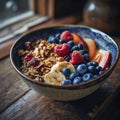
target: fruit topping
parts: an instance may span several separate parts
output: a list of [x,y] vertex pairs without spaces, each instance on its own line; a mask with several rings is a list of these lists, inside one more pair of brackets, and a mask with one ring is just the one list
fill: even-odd
[[89,50],[88,49],[88,47],[86,43],[83,39],[82,37],[75,33],[72,33],[74,44],[79,44],[79,43],[83,45],[83,49]]
[[65,40],[63,41],[67,42],[74,39],[73,38],[73,37],[70,31],[66,31],[62,32],[62,34],[60,35],[60,39]]
[[100,51],[101,50],[97,50],[96,54],[92,60],[90,61],[95,61],[99,63],[102,56],[102,55]]
[[82,82],[82,78],[80,77],[75,77],[73,81],[73,84],[80,84]]
[[99,66],[100,66],[104,69],[108,67],[111,57],[110,52],[109,51],[101,50],[101,55],[102,53],[101,58],[99,62]]
[[59,41],[59,45],[60,44],[66,43],[64,40],[60,39]]
[[30,41],[26,41],[28,42],[25,42],[25,48],[28,50],[32,50],[33,48],[32,43]]
[[58,43],[58,39],[53,36],[51,36],[48,38],[48,42],[51,43]]
[[64,68],[62,72],[66,77],[69,77],[70,73],[71,75],[71,70],[68,68]]
[[84,64],[80,64],[79,66],[78,64],[77,71],[80,75],[81,75],[85,74],[87,71],[87,66]]
[[74,42],[71,40],[67,42],[68,45],[71,49],[74,45]]
[[64,85],[72,85],[72,81],[66,79],[62,81],[61,83],[62,87]]
[[97,50],[96,45],[96,44],[94,40],[90,39],[84,39],[87,45],[89,50],[88,51],[90,58],[90,60],[92,60],[96,54],[96,48]]
[[70,63],[74,65],[77,64],[82,63],[84,60],[84,56],[78,51],[73,51],[71,55],[71,58]]
[[99,63],[99,67],[100,66],[104,69],[108,67],[111,57],[110,52],[105,50],[101,50],[97,51],[97,53],[93,59],[92,61],[95,61]]
[[87,54],[88,54],[88,50],[81,50],[79,51],[82,55]]
[[77,78],[77,73],[75,72],[73,73],[71,73],[69,77],[69,79],[73,81],[76,76]]
[[29,61],[33,58],[33,54],[27,54],[24,59],[27,61]]
[[93,78],[93,74],[91,73],[85,73],[82,78],[84,83],[85,82],[86,82],[92,79]]
[[48,38],[48,42],[51,43],[59,43],[60,32],[59,34],[58,32],[55,36],[51,36]]
[[58,54],[57,55],[64,57],[65,56],[69,54],[70,50],[69,46],[65,43],[64,44],[56,45],[54,49],[54,52]]
[[48,84],[51,84],[60,85],[60,84],[64,79],[65,81],[65,76],[59,71],[60,72],[53,70],[49,72],[50,73],[45,74],[44,78],[44,82]]
[[39,65],[39,61],[33,57],[32,57],[30,61],[28,62],[35,67]]
[[104,73],[104,71],[102,69],[99,73],[99,75],[105,74]]

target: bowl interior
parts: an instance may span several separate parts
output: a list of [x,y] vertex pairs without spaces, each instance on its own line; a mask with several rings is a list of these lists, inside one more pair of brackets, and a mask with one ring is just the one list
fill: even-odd
[[[95,40],[97,47],[102,49],[110,51],[111,55],[111,59],[109,72],[112,71],[116,64],[118,60],[119,56],[119,50],[118,46],[113,39],[104,33],[98,30],[91,28],[83,26],[74,26],[69,25],[65,26],[58,26],[46,28],[40,29],[29,33],[20,37],[14,44],[11,50],[10,57],[11,55],[11,60],[14,67],[17,71],[18,72],[23,76],[25,76],[20,71],[20,69],[22,65],[22,63],[19,58],[18,51],[19,49],[23,49],[24,47],[24,43],[27,41],[33,41],[40,39],[40,38],[48,40],[49,36],[53,35],[53,36],[58,33],[62,33],[63,31],[68,30],[73,33],[76,33],[84,38],[90,38],[94,40]],[[95,83],[96,83],[103,80],[103,79],[107,78],[107,77],[109,74],[107,71],[103,78],[102,76],[99,80],[100,81],[93,80],[95,81],[90,81],[90,82],[92,86],[92,82]],[[87,85],[89,84],[90,86],[89,81],[88,83],[84,83]],[[55,86],[53,87],[57,87],[59,86]],[[63,87],[64,86],[60,87],[63,88]],[[31,81],[33,81],[32,79]],[[50,86],[52,86],[51,84]],[[28,80],[28,77],[27,78]],[[82,87],[82,84],[81,85]],[[84,87],[84,84],[83,85]]]
[[71,32],[76,33],[83,37],[84,38],[90,38],[94,40],[95,40],[96,43],[98,48],[103,48],[101,49],[109,50],[111,54],[112,58],[111,56],[111,61],[110,66],[112,66],[114,64],[118,57],[119,51],[119,49],[117,45],[114,40],[104,33],[98,30],[91,28],[83,26],[57,26],[59,27],[55,26],[57,27],[42,28],[44,29],[37,30],[23,36],[17,40],[13,46],[13,47],[11,51],[11,56],[13,64],[15,65],[18,70],[20,70],[21,64],[21,62],[18,55],[18,50],[23,48],[24,47],[24,43],[27,41],[34,41],[40,39],[40,38],[48,40],[49,36],[53,35],[53,36],[58,33],[62,33],[63,31],[68,30]]

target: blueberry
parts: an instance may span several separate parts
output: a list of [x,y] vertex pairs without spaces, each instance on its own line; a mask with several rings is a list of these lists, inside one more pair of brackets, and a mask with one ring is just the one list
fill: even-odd
[[79,43],[77,46],[78,46],[79,50],[82,50],[83,49],[83,45]]
[[70,80],[73,80],[77,75],[77,73],[71,73],[69,77]]
[[93,65],[89,66],[88,65],[88,70],[92,73],[94,73],[95,69],[95,66],[91,66]]
[[105,74],[104,73],[104,71],[102,69],[99,73],[99,75]]
[[88,66],[94,65],[91,63],[93,62],[88,62],[87,65]]
[[61,39],[59,40],[59,44],[61,44],[65,43],[65,41]]
[[95,75],[99,74],[99,70],[97,68],[96,70],[96,66],[94,72]]
[[74,45],[71,49],[71,51],[78,50],[79,50],[78,46],[76,45]]
[[95,68],[99,71],[103,70],[102,69],[102,67],[98,66]]
[[62,81],[61,84],[62,85],[71,85],[73,83],[71,82],[73,81],[69,80],[66,79]]
[[80,84],[82,82],[82,78],[80,77],[75,77],[73,81],[73,84]]
[[98,62],[93,62],[93,64],[92,62],[93,66],[96,66],[94,67],[98,66]]
[[59,39],[60,37],[60,33],[57,33],[55,36],[55,38]]
[[48,42],[51,43],[58,43],[58,39],[54,38],[56,37],[51,36],[48,38]]
[[84,58],[86,61],[90,61],[90,58],[88,54],[86,53],[84,54]]
[[93,74],[91,73],[85,73],[82,78],[84,82],[86,82],[92,79],[93,78]]
[[72,48],[74,46],[74,42],[71,40],[72,41],[68,41],[67,43],[70,48]]
[[80,52],[83,56],[86,52],[87,53],[89,52],[86,50],[80,50]]
[[79,64],[81,65],[78,65],[77,70],[78,74],[79,72],[81,76],[82,75],[87,72],[87,66],[84,64]]
[[99,75],[93,75],[93,78],[95,78],[99,77]]
[[63,70],[63,74],[67,77],[69,77],[69,76],[71,73],[70,69],[68,68],[64,68]]

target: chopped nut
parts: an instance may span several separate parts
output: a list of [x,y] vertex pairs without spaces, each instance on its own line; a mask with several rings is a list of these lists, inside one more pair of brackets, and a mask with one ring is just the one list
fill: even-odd
[[19,50],[18,54],[19,56],[23,56],[26,52],[22,49],[20,50]]
[[62,57],[58,57],[57,60],[58,62],[63,61],[64,61],[64,58]]

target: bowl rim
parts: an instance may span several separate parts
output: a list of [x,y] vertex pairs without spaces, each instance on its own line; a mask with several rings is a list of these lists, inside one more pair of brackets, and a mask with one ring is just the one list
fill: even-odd
[[[13,44],[10,50],[10,60],[13,67],[18,74],[22,77],[29,82],[31,82],[33,84],[41,85],[41,86],[54,88],[63,89],[76,89],[89,87],[96,84],[101,82],[105,80],[105,78],[107,78],[113,70],[115,67],[119,59],[120,51],[120,50],[119,46],[117,42],[115,42],[115,40],[107,34],[99,30],[88,26],[82,25],[77,25],[66,24],[62,25],[53,25],[48,27],[44,27],[36,29],[21,35]],[[46,29],[51,28],[56,28],[59,27],[57,28],[64,27],[80,27],[88,29],[88,28],[92,30],[92,31],[96,31],[103,35],[106,35],[116,46],[118,50],[118,52],[116,56],[116,59],[112,66],[107,70],[106,70],[104,74],[98,77],[87,82],[79,83],[81,84],[71,85],[67,85],[63,86],[50,84],[47,84],[43,82],[38,82],[30,78],[25,75],[19,70],[18,69],[15,65],[13,61],[14,58],[13,57],[12,52],[14,48],[18,41],[22,39],[25,36],[32,33],[37,31]]]

